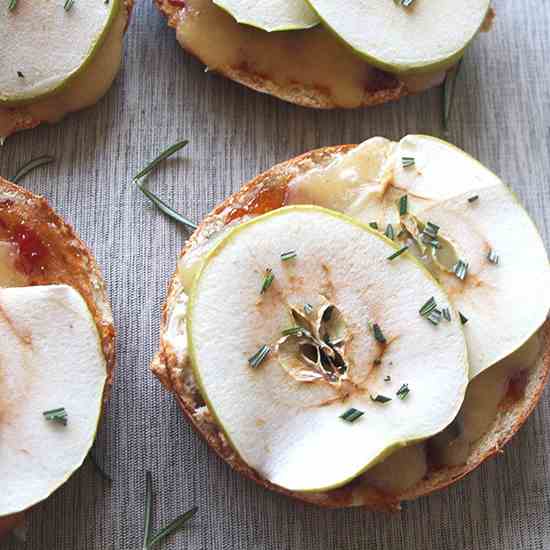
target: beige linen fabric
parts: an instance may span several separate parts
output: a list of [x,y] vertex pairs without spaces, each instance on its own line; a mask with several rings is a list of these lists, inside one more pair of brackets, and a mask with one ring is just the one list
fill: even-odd
[[[231,471],[186,424],[173,401],[147,369],[157,345],[160,310],[176,256],[188,233],[153,209],[131,184],[132,175],[166,146],[187,137],[191,145],[149,179],[154,189],[189,217],[197,220],[242,183],[275,163],[322,145],[356,142],[377,134],[397,139],[406,133],[440,133],[440,89],[375,109],[350,112],[318,112],[296,107],[248,90],[212,74],[180,50],[161,16],[147,0],[137,4],[127,39],[125,66],[112,90],[98,106],[72,116],[58,126],[41,128],[12,137],[0,151],[0,175],[9,176],[28,159],[44,154],[54,154],[58,163],[30,174],[22,184],[34,192],[44,194],[94,251],[107,279],[119,334],[118,349],[119,361],[112,398],[96,444],[96,455],[115,479],[109,487],[87,462],[59,492],[31,512],[26,547],[9,539],[0,550],[137,550],[141,545],[145,468],[153,470],[156,498],[155,527],[164,524],[196,503],[200,510],[187,529],[171,538],[162,548],[194,550],[377,550],[549,550],[550,544],[550,394],[546,391],[536,412],[505,452],[451,489],[406,505],[401,515],[374,514],[364,510],[324,511],[269,493]],[[548,247],[550,240],[550,72],[547,58],[550,47],[550,11],[545,0],[498,1],[494,31],[479,38],[468,52],[456,102],[449,139],[487,164],[512,185],[536,220]]]

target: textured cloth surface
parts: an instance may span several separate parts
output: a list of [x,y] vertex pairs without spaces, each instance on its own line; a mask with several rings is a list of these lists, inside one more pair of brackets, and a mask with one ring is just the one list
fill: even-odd
[[[131,177],[163,148],[182,138],[190,138],[190,145],[148,180],[155,190],[189,217],[198,220],[245,181],[275,163],[320,146],[358,142],[375,134],[397,139],[408,132],[442,135],[439,89],[375,109],[346,112],[318,112],[296,107],[248,90],[208,72],[179,48],[160,14],[147,0],[138,4],[128,33],[124,68],[111,91],[99,105],[51,127],[44,127],[11,137],[0,151],[0,174],[9,178],[22,163],[41,154],[54,154],[57,164],[38,170],[21,182],[32,191],[43,195],[73,225],[95,253],[108,282],[117,325],[119,361],[112,398],[96,444],[95,454],[114,479],[112,486],[103,481],[88,462],[56,494],[30,512],[26,547],[34,550],[141,549],[145,469],[152,469],[156,494],[154,524],[157,528],[194,504],[200,510],[187,528],[162,546],[168,550],[287,550],[371,549],[414,550],[549,550],[550,541],[550,406],[547,391],[534,415],[503,453],[452,488],[406,505],[401,515],[374,514],[364,510],[324,511],[267,492],[230,470],[189,427],[173,401],[147,369],[157,347],[160,310],[178,252],[187,237],[186,231],[153,209],[131,183]],[[455,103],[449,140],[471,153],[509,182],[535,218],[548,246],[550,238],[550,72],[547,65],[550,42],[550,11],[545,0],[499,1],[493,32],[479,37],[468,52]],[[23,546],[9,539],[0,549],[15,550]]]

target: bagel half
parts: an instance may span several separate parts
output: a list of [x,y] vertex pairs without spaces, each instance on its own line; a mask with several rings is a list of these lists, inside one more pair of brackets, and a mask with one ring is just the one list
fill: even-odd
[[21,105],[9,106],[0,106],[0,144],[8,137],[16,132],[34,128],[44,123],[56,123],[68,114],[90,107],[96,103],[107,93],[119,71],[122,62],[123,44],[123,37],[130,21],[134,0],[124,0],[122,6],[106,36],[104,42],[95,53],[88,66],[72,81],[53,95],[37,99]]
[[[171,279],[161,321],[160,348],[151,365],[152,370],[166,388],[173,393],[185,416],[218,455],[237,471],[267,488],[310,503],[331,508],[362,506],[375,510],[400,510],[400,502],[414,499],[450,485],[466,475],[487,459],[498,453],[521,427],[537,404],[550,373],[550,321],[546,322],[539,331],[540,349],[534,366],[521,366],[521,381],[510,381],[504,400],[499,403],[495,418],[483,435],[470,445],[466,459],[456,466],[431,465],[428,452],[428,468],[421,479],[405,490],[394,492],[386,491],[369,484],[368,475],[362,475],[340,489],[318,493],[292,493],[270,483],[240,459],[215,423],[200,393],[185,353],[185,334],[181,335],[181,326],[185,327],[185,308],[187,297],[177,272]],[[324,166],[336,157],[353,149],[356,145],[345,145],[315,150],[275,166],[244,185],[242,189],[226,199],[205,218],[183,248],[180,259],[200,254],[203,247],[220,231],[277,208],[283,203],[289,183],[295,178],[314,168]],[[180,339],[174,338],[180,333]]]
[[[107,379],[103,392],[103,408],[107,401],[112,383],[116,359],[115,354],[115,331],[110,303],[103,278],[94,257],[70,225],[55,213],[44,198],[36,195],[0,177],[0,243],[13,242],[14,232],[22,230],[33,239],[37,238],[41,248],[46,251],[45,259],[37,269],[27,263],[28,257],[20,256],[23,260],[19,263],[16,255],[15,265],[17,272],[16,279],[1,280],[3,274],[0,269],[0,286],[68,285],[77,291],[85,301],[96,325],[107,367]],[[23,519],[23,514],[14,514],[0,518],[0,537],[10,531]]]
[[[328,30],[321,26],[303,31],[268,32],[239,23],[210,0],[154,0],[160,11],[166,16],[169,26],[175,29],[177,40],[184,49],[199,59],[207,68],[252,89],[304,107],[323,109],[369,107],[396,100],[408,94],[419,92],[438,85],[444,81],[446,73],[442,71],[415,76],[397,76],[374,67],[354,53]],[[494,13],[490,8],[482,30],[489,30]]]

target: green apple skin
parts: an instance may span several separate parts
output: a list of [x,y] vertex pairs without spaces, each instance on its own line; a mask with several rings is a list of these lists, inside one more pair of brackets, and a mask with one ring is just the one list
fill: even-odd
[[93,59],[96,53],[103,44],[108,33],[123,7],[123,0],[109,0],[111,7],[109,17],[101,33],[95,42],[86,59],[78,68],[68,75],[66,79],[57,85],[45,92],[37,95],[27,94],[29,95],[19,95],[17,99],[11,99],[4,96],[0,90],[0,107],[18,107],[34,103],[34,102],[57,94],[79,77],[87,68]]
[[321,20],[323,25],[345,44],[357,55],[362,58],[370,65],[392,74],[406,76],[428,73],[446,72],[456,65],[463,57],[467,48],[483,26],[483,21],[464,47],[450,56],[428,63],[409,64],[405,65],[397,63],[393,64],[381,60],[355,48],[347,42],[337,33],[333,29],[328,22],[321,17],[310,0],[306,0],[310,6],[318,15]]
[[[281,32],[310,29],[315,27],[320,23],[319,19],[309,24],[297,22],[295,24],[291,24],[266,28],[262,26],[256,21],[252,19],[237,19],[235,15],[225,6],[223,5],[223,1],[213,0],[215,5],[232,17],[240,24],[246,25],[266,32]],[[310,4],[305,0],[303,0],[304,4],[311,8]],[[315,15],[317,15],[316,10],[312,10]]]

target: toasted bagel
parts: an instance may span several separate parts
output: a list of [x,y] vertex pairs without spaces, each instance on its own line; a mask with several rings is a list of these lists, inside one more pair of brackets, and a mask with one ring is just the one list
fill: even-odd
[[[452,484],[472,471],[489,458],[499,452],[525,422],[539,400],[550,373],[550,322],[546,322],[539,332],[540,350],[536,364],[526,372],[519,392],[510,390],[499,406],[494,420],[484,434],[471,444],[465,460],[454,466],[436,466],[428,462],[428,469],[421,479],[405,490],[394,492],[386,491],[369,484],[367,476],[361,476],[342,488],[321,493],[292,493],[270,483],[242,461],[232,448],[210,414],[200,393],[184,352],[174,346],[173,332],[178,323],[183,324],[184,318],[178,318],[177,308],[187,300],[182,282],[177,273],[171,279],[161,321],[160,348],[151,365],[152,370],[166,388],[173,393],[185,416],[218,455],[237,471],[265,487],[304,501],[331,508],[363,506],[376,510],[398,510],[401,502],[431,493]],[[315,150],[275,166],[244,185],[242,189],[229,197],[214,209],[202,222],[183,248],[180,260],[197,252],[213,235],[226,228],[279,207],[283,203],[287,188],[292,179],[314,168],[326,165],[338,155],[350,151],[356,145],[344,145]]]
[[[154,0],[161,13],[166,16],[169,26],[176,30],[176,37],[182,48],[200,60],[207,68],[252,89],[301,106],[322,109],[369,107],[397,100],[406,95],[422,91],[441,84],[447,75],[444,71],[416,76],[398,76],[373,67],[353,52],[328,30],[322,26],[303,31],[267,32],[239,23],[210,0]],[[481,31],[489,30],[494,13],[490,8]]]
[[19,106],[6,107],[0,106],[0,143],[15,132],[34,128],[44,123],[56,123],[68,114],[92,106],[103,96],[107,93],[118,73],[122,59],[122,38],[128,26],[133,7],[134,0],[124,0],[124,4],[104,42],[94,56],[86,70],[76,79],[53,95]]
[[[104,281],[94,257],[72,228],[49,206],[45,198],[36,195],[0,177],[0,244],[14,247],[16,251],[13,265],[17,275],[16,279],[10,284],[3,283],[0,276],[0,286],[68,285],[78,291],[88,306],[96,325],[100,337],[107,368],[107,380],[103,395],[103,402],[106,403],[112,383],[115,365],[115,331],[110,303],[108,298]],[[21,513],[0,518],[0,537],[10,531],[23,518]],[[29,249],[20,250],[22,240],[33,243]]]

